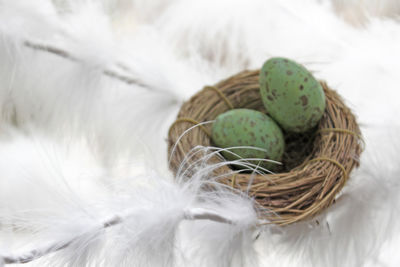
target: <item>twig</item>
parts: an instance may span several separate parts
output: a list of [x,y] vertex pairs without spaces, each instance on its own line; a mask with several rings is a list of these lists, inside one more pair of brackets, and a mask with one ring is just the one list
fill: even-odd
[[[80,238],[82,234],[67,241],[57,244],[50,245],[41,249],[35,249],[23,254],[16,256],[0,256],[0,267],[2,264],[23,264],[31,262],[49,254],[59,251],[68,247]],[[186,220],[208,220],[220,223],[235,224],[235,222],[229,219],[219,215],[214,212],[199,208],[189,210],[185,211],[183,218]],[[123,223],[123,218],[119,216],[115,216],[108,220],[103,223],[100,229],[106,229],[113,226]]]

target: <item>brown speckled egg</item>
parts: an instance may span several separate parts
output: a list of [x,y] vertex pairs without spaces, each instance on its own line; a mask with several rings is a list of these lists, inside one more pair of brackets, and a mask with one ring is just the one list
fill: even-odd
[[316,126],[323,114],[325,109],[325,95],[320,84],[306,68],[299,64],[291,60],[284,58],[271,58],[265,62],[260,72],[259,80],[260,84],[260,93],[265,107],[268,113],[284,130],[292,132],[304,132]]
[[[215,145],[222,148],[226,148],[243,146],[259,148],[259,150],[248,148],[242,148],[230,149],[229,151],[237,154],[238,156],[232,154],[226,151],[222,152],[223,156],[228,160],[235,160],[239,158],[247,158],[268,159],[280,161],[284,151],[284,138],[281,130],[277,124],[268,116],[258,111],[246,109],[234,109],[219,115],[213,125],[212,130],[212,140]],[[272,170],[276,163],[266,162],[264,161],[254,160],[250,163]]]

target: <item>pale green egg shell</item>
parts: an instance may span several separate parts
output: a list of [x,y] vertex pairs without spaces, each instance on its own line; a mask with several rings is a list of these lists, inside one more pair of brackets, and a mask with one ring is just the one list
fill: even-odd
[[321,85],[305,67],[291,60],[284,58],[272,58],[264,63],[259,76],[261,98],[268,113],[284,130],[292,132],[304,132],[316,126],[320,120],[324,113],[325,107],[325,95]]
[[[268,159],[281,161],[284,150],[284,138],[281,130],[277,124],[268,116],[258,111],[246,109],[234,109],[219,115],[213,125],[212,130],[212,140],[215,145],[222,148],[227,148],[241,146],[247,146],[264,149],[264,151],[247,148],[229,149],[240,157],[238,157],[228,152],[222,152],[223,156],[228,160],[235,160],[239,158],[247,158]],[[261,167],[272,170],[278,164],[262,161],[255,160],[250,162],[257,165],[260,164]]]

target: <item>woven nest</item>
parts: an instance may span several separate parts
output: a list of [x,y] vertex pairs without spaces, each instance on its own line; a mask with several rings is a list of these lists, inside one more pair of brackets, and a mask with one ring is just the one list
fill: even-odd
[[[214,170],[215,176],[222,177],[217,181],[249,194],[261,207],[259,217],[273,223],[280,225],[285,225],[312,218],[334,203],[337,196],[347,181],[350,173],[359,163],[359,156],[362,150],[360,130],[354,116],[338,94],[329,88],[326,83],[321,82],[326,98],[326,110],[318,126],[310,132],[303,134],[285,134],[286,147],[282,162],[282,167],[273,174],[258,174],[237,172],[232,166],[224,165]],[[172,171],[176,173],[187,155],[194,148],[200,146],[208,147],[213,145],[210,139],[211,124],[204,124],[198,127],[192,127],[201,122],[212,121],[220,114],[232,108],[248,108],[265,112],[259,91],[259,70],[255,71],[245,71],[231,77],[211,87],[206,87],[182,105],[176,121],[171,125],[169,133],[169,144],[170,166]],[[209,159],[209,163],[217,163],[225,160],[221,156],[215,156]],[[198,161],[201,155],[191,154],[190,162]]]

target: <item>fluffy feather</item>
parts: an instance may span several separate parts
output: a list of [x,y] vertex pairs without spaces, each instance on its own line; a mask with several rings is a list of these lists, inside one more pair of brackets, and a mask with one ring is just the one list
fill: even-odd
[[349,0],[346,1],[342,0],[332,0],[333,7],[337,14],[352,25],[357,26],[364,26],[368,23],[370,19],[374,17],[387,18],[392,18],[397,19],[400,13],[400,3],[395,0],[378,1],[372,0],[361,0],[363,1]]
[[[257,220],[251,200],[244,196],[234,194],[227,189],[218,185],[213,192],[205,193],[200,190],[207,182],[208,173],[201,172],[189,181],[183,177],[176,184],[156,172],[130,173],[124,168],[122,181],[110,176],[106,169],[99,166],[92,148],[85,142],[77,142],[71,143],[35,135],[31,131],[29,137],[10,130],[10,136],[4,137],[1,143],[0,166],[4,175],[1,181],[1,193],[0,220],[2,224],[4,245],[7,244],[7,237],[4,233],[7,229],[15,234],[10,237],[16,246],[1,254],[5,259],[23,257],[30,251],[34,254],[46,254],[33,262],[33,266],[176,266],[176,262],[186,262],[180,253],[184,248],[178,245],[177,234],[181,220],[190,220],[185,227],[192,230],[191,235],[183,235],[191,241],[198,235],[197,231],[190,229],[197,225],[193,220],[212,218],[206,213],[215,214],[225,219],[231,223],[227,225],[221,222],[205,223],[206,230],[214,233],[213,240],[205,241],[195,249],[189,244],[191,251],[198,251],[205,245],[218,243],[222,246],[219,258],[215,259],[223,266],[229,266],[233,254],[252,247],[248,238]],[[195,253],[192,257],[201,259],[205,254]],[[230,229],[225,233],[219,233],[221,229]],[[245,255],[237,255],[238,260],[242,260]],[[17,235],[21,235],[21,241],[16,241]],[[237,214],[237,207],[242,211]]]
[[[160,130],[165,133],[167,125],[163,122],[171,118],[185,95],[191,81],[197,80],[200,85],[202,78],[168,52],[169,48],[153,29],[143,26],[132,36],[127,36],[117,44],[114,39],[110,20],[102,6],[91,1],[82,4],[71,4],[67,13],[54,14],[56,23],[50,21],[34,20],[40,8],[29,10],[30,1],[18,1],[19,6],[10,5],[6,7],[16,13],[31,12],[22,23],[12,20],[8,24],[20,26],[11,31],[4,27],[0,52],[3,59],[1,74],[3,120],[17,124],[21,127],[32,124],[39,125],[51,132],[62,133],[66,130],[76,135],[95,136],[97,141],[103,143],[110,157],[113,153],[112,148],[120,149],[116,140],[120,140],[126,146],[126,139],[137,151],[143,141],[154,149],[166,146],[162,139],[155,138],[149,133]],[[39,45],[49,45],[67,53],[67,57],[26,46],[26,40]],[[127,84],[121,80],[103,73],[112,71],[118,75],[133,80],[133,84]],[[29,24],[31,20],[36,26],[32,32],[25,33],[24,22]],[[47,24],[56,25],[48,29]],[[6,22],[9,17],[2,17]]]
[[[0,182],[0,214],[3,225],[1,234],[13,247],[0,250],[2,256],[17,252],[21,241],[26,249],[50,242],[74,239],[68,249],[56,253],[33,264],[54,266],[67,264],[71,266],[127,264],[141,266],[167,266],[173,264],[188,266],[254,266],[259,261],[260,265],[283,266],[363,266],[382,264],[397,266],[400,261],[391,248],[398,244],[398,165],[396,153],[400,145],[398,141],[397,105],[399,25],[396,21],[371,18],[362,30],[351,27],[337,17],[327,1],[322,5],[313,0],[301,1],[224,1],[141,1],[37,1],[0,1],[0,55],[3,63],[0,67],[0,100],[2,124],[15,124],[19,130],[7,130],[1,141],[0,168],[4,175]],[[256,250],[252,246],[255,215],[249,199],[229,194],[221,187],[222,194],[203,195],[197,190],[208,170],[206,165],[198,170],[201,178],[190,183],[173,183],[167,169],[165,138],[168,126],[172,122],[180,103],[205,85],[213,83],[245,68],[258,68],[265,59],[275,55],[291,57],[303,63],[340,92],[359,117],[367,145],[359,171],[355,172],[337,204],[318,218],[319,225],[314,221],[283,228],[267,228],[258,240]],[[188,211],[200,206],[241,222],[236,225],[227,225],[214,222],[180,222]],[[75,60],[70,60],[56,54],[26,47],[24,40],[55,46],[69,53]],[[103,222],[116,214],[127,216],[123,223],[104,229]],[[104,74],[105,69],[139,81],[130,85]],[[194,197],[201,197],[206,202],[196,202]],[[394,1],[386,0],[383,4],[393,5]]]

